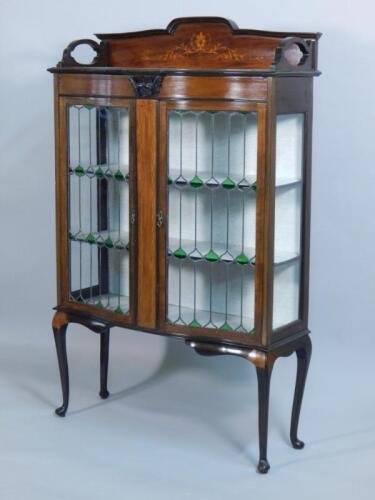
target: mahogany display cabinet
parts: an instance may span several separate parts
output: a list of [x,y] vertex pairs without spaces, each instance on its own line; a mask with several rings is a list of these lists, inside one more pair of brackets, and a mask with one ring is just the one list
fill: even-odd
[[[49,70],[54,74],[55,96],[57,228],[57,280],[58,302],[53,323],[64,401],[56,413],[63,417],[68,409],[69,385],[65,330],[70,322],[81,323],[100,335],[101,398],[106,398],[110,327],[116,326],[180,338],[201,355],[239,355],[256,366],[259,394],[259,433],[260,455],[258,472],[268,472],[267,439],[270,378],[275,359],[296,352],[298,363],[290,433],[293,448],[304,447],[296,435],[311,350],[308,326],[309,239],[313,76],[317,76],[317,44],[320,33],[283,33],[240,29],[232,22],[222,18],[177,18],[165,29],[129,33],[96,35],[99,41],[84,39],[73,42],[63,52],[62,61]],[[75,55],[83,45],[91,48],[96,56],[87,64],[77,62]]]

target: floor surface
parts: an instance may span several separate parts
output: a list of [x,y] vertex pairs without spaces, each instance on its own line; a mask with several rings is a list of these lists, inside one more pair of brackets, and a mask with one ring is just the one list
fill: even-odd
[[180,341],[116,329],[112,330],[109,379],[110,399],[102,402],[98,395],[99,363],[99,337],[79,325],[69,326],[68,341],[71,382],[71,404],[66,418],[55,417],[54,408],[62,402],[49,316],[24,329],[23,335],[9,335],[10,326],[3,325],[0,340],[0,498],[4,500],[102,500],[133,499],[162,500],[177,499],[212,500],[248,498],[261,493],[263,498],[279,498],[313,500],[330,498],[351,499],[367,499],[371,497],[375,459],[375,388],[370,386],[374,376],[370,361],[366,363],[366,352],[352,351],[345,346],[332,350],[321,340],[313,341],[313,356],[302,410],[300,436],[307,443],[304,450],[294,450],[287,439],[296,365],[295,357],[280,359],[275,366],[272,379],[269,442],[270,473],[264,477],[255,472],[258,452],[257,435],[257,403],[255,368],[241,359],[229,357],[202,358]]

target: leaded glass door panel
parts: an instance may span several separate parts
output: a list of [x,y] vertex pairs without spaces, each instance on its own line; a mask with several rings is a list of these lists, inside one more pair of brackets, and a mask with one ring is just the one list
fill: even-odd
[[67,155],[68,263],[67,277],[69,302],[98,314],[113,316],[119,321],[129,321],[132,315],[132,271],[134,250],[133,225],[135,214],[133,206],[132,157],[130,149],[132,106],[129,102],[92,100],[88,102],[78,99],[66,104]]
[[259,140],[257,106],[249,103],[216,103],[202,104],[182,102],[168,105],[164,122],[167,129],[167,141],[165,153],[166,175],[164,179],[167,204],[167,225],[164,236],[166,268],[165,279],[166,290],[165,305],[162,315],[167,327],[178,331],[187,329],[197,331],[214,332],[219,330],[227,334],[255,336],[256,229],[257,179]]

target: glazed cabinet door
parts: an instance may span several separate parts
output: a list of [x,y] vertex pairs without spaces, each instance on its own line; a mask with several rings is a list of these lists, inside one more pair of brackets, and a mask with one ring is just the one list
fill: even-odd
[[171,332],[180,332],[187,335],[198,335],[251,343],[258,341],[255,288],[262,285],[261,266],[257,270],[256,259],[257,242],[262,240],[261,225],[257,231],[258,178],[258,172],[263,169],[263,152],[265,109],[262,104],[216,101],[203,102],[191,101],[161,103],[161,133],[160,192],[161,214],[166,214],[159,242],[161,290],[160,299],[160,311],[162,328]]
[[132,322],[134,314],[133,272],[135,247],[133,225],[135,221],[133,159],[131,144],[133,124],[133,106],[131,101],[102,99],[60,98],[59,112],[60,148],[57,177],[58,205],[58,246],[59,286],[62,302],[72,308],[119,322]]

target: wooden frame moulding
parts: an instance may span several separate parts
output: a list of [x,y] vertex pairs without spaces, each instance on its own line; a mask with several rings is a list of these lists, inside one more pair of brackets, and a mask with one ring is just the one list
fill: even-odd
[[[57,210],[56,224],[57,244],[56,248],[57,252],[58,286],[59,290],[58,297],[58,307],[65,307],[73,312],[94,313],[98,309],[91,305],[76,303],[69,300],[69,251],[68,228],[69,219],[68,156],[68,134],[67,111],[69,105],[85,105],[129,108],[129,172],[130,176],[129,191],[129,213],[135,213],[135,192],[136,188],[135,163],[134,132],[135,117],[134,102],[130,100],[111,98],[97,98],[67,97],[63,96],[57,98],[58,113],[59,149],[58,160],[56,166],[56,188]],[[106,320],[129,324],[134,323],[136,303],[135,299],[136,275],[135,265],[136,235],[135,225],[129,221],[129,242],[131,246],[129,256],[129,315],[123,314],[119,322],[119,315],[111,311],[102,309],[99,314]]]
[[174,109],[243,111],[256,112],[258,116],[258,124],[257,179],[256,226],[256,232],[257,258],[257,264],[255,268],[255,283],[256,297],[254,306],[255,318],[255,334],[249,334],[234,332],[228,332],[218,329],[197,328],[175,325],[171,325],[166,322],[168,279],[167,268],[168,264],[167,253],[167,221],[159,227],[158,243],[159,251],[159,301],[160,329],[171,334],[183,334],[192,338],[201,337],[216,339],[234,344],[239,343],[243,345],[265,345],[263,338],[263,327],[261,317],[265,283],[264,278],[265,262],[264,227],[263,223],[264,217],[264,201],[267,195],[264,155],[265,147],[266,133],[267,107],[265,103],[257,103],[238,101],[211,101],[176,100],[160,102],[160,153],[159,196],[159,208],[165,221],[167,220],[168,208],[167,175],[167,111]]

